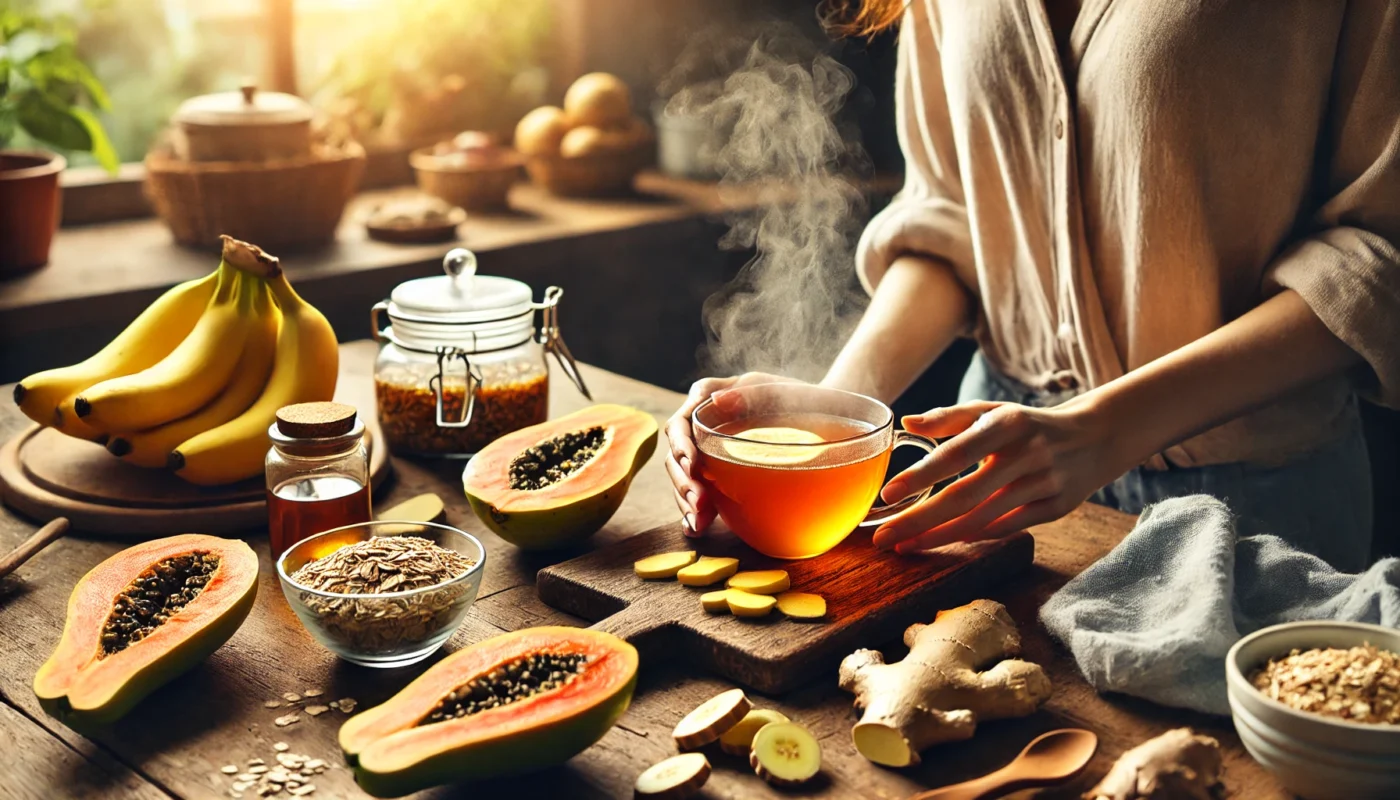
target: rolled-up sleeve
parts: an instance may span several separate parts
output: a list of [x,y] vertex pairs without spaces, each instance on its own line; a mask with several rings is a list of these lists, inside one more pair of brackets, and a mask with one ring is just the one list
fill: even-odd
[[893,260],[902,255],[916,254],[942,258],[968,275],[972,270],[972,250],[970,233],[935,31],[921,0],[914,0],[906,14],[900,37],[896,74],[896,109],[898,138],[906,161],[906,184],[886,208],[874,217],[865,230],[857,248],[857,268],[862,285],[871,293]]
[[1374,382],[1359,388],[1390,407],[1400,407],[1400,0],[1354,3],[1349,7],[1339,44],[1328,119],[1318,158],[1323,199],[1301,238],[1285,249],[1265,273],[1265,286],[1270,292],[1288,288],[1299,294],[1330,331],[1365,359],[1374,376]]

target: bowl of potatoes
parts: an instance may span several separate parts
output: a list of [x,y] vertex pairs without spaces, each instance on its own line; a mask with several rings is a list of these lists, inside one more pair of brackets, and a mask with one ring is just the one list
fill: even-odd
[[515,148],[526,157],[526,168],[532,181],[554,194],[566,196],[597,196],[630,192],[634,176],[654,160],[655,138],[650,126],[632,112],[630,91],[624,82],[608,73],[590,73],[579,78],[568,89],[562,107],[546,106],[534,109],[521,119],[515,130]]

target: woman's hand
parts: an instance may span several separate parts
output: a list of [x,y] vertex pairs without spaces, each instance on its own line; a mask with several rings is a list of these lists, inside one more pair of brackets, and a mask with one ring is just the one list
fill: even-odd
[[691,413],[707,399],[713,396],[716,405],[728,413],[739,413],[742,399],[739,393],[730,393],[725,391],[743,386],[780,382],[799,382],[792,379],[764,373],[750,372],[737,377],[701,379],[693,384],[683,404],[668,421],[666,428],[669,450],[665,463],[667,472],[672,481],[676,502],[683,515],[683,525],[687,536],[700,536],[713,520],[716,515],[708,488],[698,473],[696,448],[691,423]]
[[886,522],[875,531],[873,541],[878,546],[908,553],[956,542],[996,538],[1064,516],[1128,468],[1114,451],[1115,436],[1083,397],[1056,408],[1042,409],[1007,403],[976,401],[904,418],[903,426],[911,432],[938,439],[949,437],[930,455],[892,479],[881,494],[888,501],[897,500],[976,466],[976,471],[960,478],[927,500]]

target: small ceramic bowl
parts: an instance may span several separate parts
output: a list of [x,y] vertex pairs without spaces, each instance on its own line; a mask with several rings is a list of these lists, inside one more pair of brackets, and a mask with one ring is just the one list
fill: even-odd
[[[463,621],[479,590],[487,554],[479,540],[465,532],[446,525],[422,522],[376,521],[335,528],[302,541],[286,551],[277,563],[277,573],[288,602],[312,637],[341,658],[365,666],[389,668],[409,665],[425,659],[447,641]],[[419,536],[465,556],[475,563],[464,573],[442,583],[407,591],[372,594],[347,594],[315,590],[296,583],[290,577],[306,564],[346,546],[378,536]]]
[[1400,797],[1400,725],[1358,723],[1296,710],[1272,699],[1252,686],[1246,677],[1270,659],[1287,655],[1291,650],[1324,647],[1347,648],[1367,644],[1400,653],[1400,630],[1360,623],[1309,621],[1270,626],[1243,638],[1234,645],[1226,656],[1226,676],[1229,701],[1237,730],[1247,750],[1290,791],[1307,800],[1393,800]]

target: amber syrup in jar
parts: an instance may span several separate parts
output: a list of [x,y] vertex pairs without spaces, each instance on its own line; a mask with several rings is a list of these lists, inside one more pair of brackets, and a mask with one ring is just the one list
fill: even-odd
[[266,473],[270,547],[274,559],[304,539],[333,528],[371,521],[372,513],[368,449],[364,439],[364,426],[353,407],[339,403],[319,402],[287,406],[277,412],[277,420],[269,429],[272,447],[267,456]]
[[288,480],[267,492],[270,544],[275,558],[297,543],[318,533],[337,527],[371,521],[370,487],[352,478],[334,474]]

